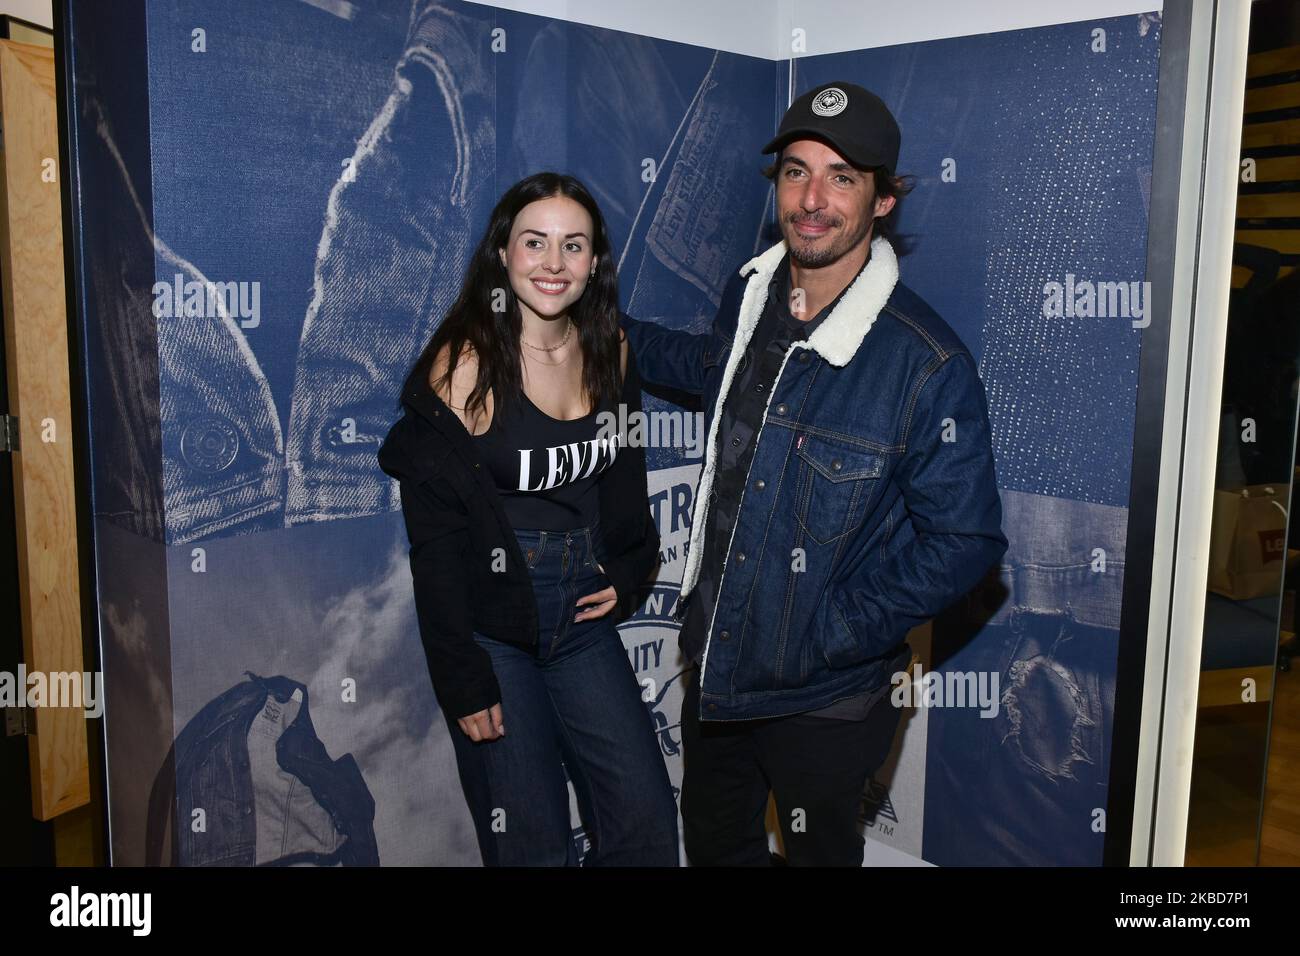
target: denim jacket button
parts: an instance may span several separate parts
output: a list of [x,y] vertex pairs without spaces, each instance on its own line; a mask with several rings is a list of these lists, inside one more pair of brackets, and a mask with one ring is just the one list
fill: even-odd
[[728,630],[724,630],[719,633],[719,638],[722,642],[728,640],[730,636]]
[[787,407],[784,403],[777,405],[776,410],[776,414],[783,416],[787,413]]
[[763,479],[759,479],[755,482],[754,486],[756,490],[761,491],[765,489],[765,482]]
[[843,469],[842,461],[838,459],[834,459],[831,463],[832,470],[839,471]]
[[181,457],[189,466],[202,473],[211,475],[223,471],[234,462],[239,448],[239,435],[234,425],[223,417],[209,415],[200,417],[187,424],[182,431],[180,442]]
[[804,363],[809,361],[809,352],[805,349],[802,350],[799,358],[799,362]]
[[746,560],[746,556],[743,552],[739,552],[736,559],[738,563],[742,563]]

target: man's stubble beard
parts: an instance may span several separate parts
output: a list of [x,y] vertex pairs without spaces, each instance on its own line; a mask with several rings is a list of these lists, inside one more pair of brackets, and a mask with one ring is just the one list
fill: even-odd
[[844,243],[834,243],[825,250],[811,251],[798,236],[792,222],[786,221],[787,230],[786,239],[792,260],[802,268],[818,268],[832,264],[844,255],[855,248],[871,235],[874,220],[868,219],[858,235],[846,237]]

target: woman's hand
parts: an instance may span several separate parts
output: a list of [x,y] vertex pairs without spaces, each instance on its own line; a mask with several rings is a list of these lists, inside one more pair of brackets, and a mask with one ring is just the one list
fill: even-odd
[[[618,596],[615,589],[612,585],[602,590],[579,598],[576,603],[580,607],[584,604],[593,605],[575,615],[574,621],[579,622],[604,616],[617,605]],[[596,564],[599,570],[604,573],[603,566]]]
[[488,709],[463,717],[458,718],[458,723],[462,731],[473,741],[477,742],[497,739],[505,734],[501,704],[498,702]]

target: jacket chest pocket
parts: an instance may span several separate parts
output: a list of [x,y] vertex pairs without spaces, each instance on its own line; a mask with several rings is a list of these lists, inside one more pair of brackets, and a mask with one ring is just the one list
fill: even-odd
[[795,515],[801,527],[817,544],[829,544],[855,529],[865,516],[869,502],[874,496],[885,465],[885,455],[801,431],[796,438],[796,459],[798,466],[797,496]]

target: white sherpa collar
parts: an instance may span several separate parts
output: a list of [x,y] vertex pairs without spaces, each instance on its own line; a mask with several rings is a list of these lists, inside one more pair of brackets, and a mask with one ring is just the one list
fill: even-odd
[[[709,427],[705,450],[705,459],[697,489],[692,518],[692,532],[689,540],[680,593],[685,598],[697,582],[701,560],[703,528],[707,519],[717,464],[715,447],[724,403],[764,307],[771,278],[787,251],[787,243],[783,240],[749,261],[739,270],[742,277],[753,273],[744,290],[732,346],[723,372],[717,405]],[[792,341],[777,375],[778,383],[790,354],[799,348],[811,348],[832,365],[842,367],[850,361],[894,289],[898,278],[897,258],[889,242],[879,237],[872,241],[870,260],[832,310],[808,339]],[[777,390],[775,382],[768,393],[768,406]],[[768,417],[765,404],[763,422]]]
[[[856,278],[836,306],[808,339],[808,345],[834,366],[842,367],[850,361],[894,289],[899,276],[897,259],[890,242],[878,236],[871,242],[871,257],[865,268]],[[757,285],[759,298],[755,303],[756,310],[761,312],[771,278],[788,250],[784,239],[740,267],[742,277],[756,271],[758,277],[750,279],[746,294]],[[739,327],[736,344],[741,344]]]

